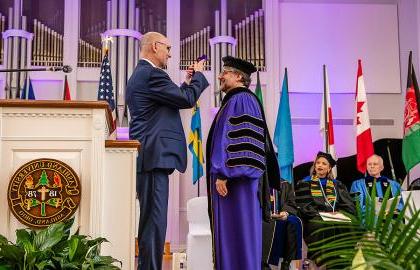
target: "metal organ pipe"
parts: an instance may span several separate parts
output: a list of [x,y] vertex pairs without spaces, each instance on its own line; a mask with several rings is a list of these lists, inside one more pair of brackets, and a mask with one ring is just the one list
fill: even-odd
[[[7,49],[5,53],[7,54],[5,58],[6,62],[6,66],[8,70],[9,69],[13,68],[13,62],[12,64],[13,56],[13,39],[9,37],[6,41],[7,45]],[[11,93],[12,86],[13,72],[11,72],[6,75],[6,98],[8,99],[12,98],[12,91]],[[9,8],[8,28],[13,30],[13,8]]]
[[255,38],[255,43],[254,41],[255,47],[255,64],[258,70],[261,66],[260,60],[260,56],[259,52],[260,44],[259,42],[261,37],[260,38],[259,19],[259,13],[260,12],[256,11],[254,13],[254,20]]
[[[133,71],[135,63],[134,52],[135,48],[134,47],[134,38],[130,37],[127,37],[128,41],[127,60],[127,67],[126,72],[131,75]],[[136,12],[135,5],[135,0],[129,0],[128,11],[128,29],[135,29],[135,10]],[[124,84],[123,89],[125,89],[125,83],[127,80],[127,76],[124,81]]]
[[[110,43],[110,50],[109,52],[110,54],[111,70],[113,78],[113,81],[112,81],[115,97],[117,100],[117,93],[118,95],[117,88],[117,77],[118,79],[117,70],[117,54],[118,42],[118,38],[114,38],[114,42]],[[117,29],[118,27],[118,23],[117,19],[118,13],[117,14],[118,8],[118,0],[112,0],[111,3],[111,29]]]
[[[19,68],[28,67],[27,65],[29,65],[29,61],[28,64],[26,60],[27,58],[27,40],[24,38],[18,38],[21,39],[21,45],[20,56],[18,60],[20,63],[18,64]],[[18,94],[19,92],[19,91],[24,84],[25,76],[19,76],[19,83],[17,89],[16,89]],[[26,27],[27,22],[26,20],[26,16],[22,16],[22,20],[21,24],[22,30],[27,30]]]
[[200,40],[200,47],[199,56],[203,55],[204,53],[205,55],[205,49],[207,45],[205,32],[206,30],[206,28],[205,28],[201,30],[200,30],[199,34]]
[[265,52],[264,41],[265,37],[264,30],[264,22],[263,11],[261,8],[259,11],[259,27],[260,37],[259,41],[260,55],[259,57],[261,65],[260,65],[265,71],[265,65],[266,67],[265,60]]
[[[221,0],[220,3],[221,6],[220,11],[220,17],[219,34],[223,36],[226,36],[227,34],[227,0]],[[227,55],[227,45],[226,43],[222,43],[217,45],[215,45],[221,47],[221,55],[219,55],[219,59],[220,58]]]
[[[217,76],[221,70],[221,65],[220,48],[220,44],[216,44],[211,47],[214,48],[214,54],[212,50],[212,55],[214,55],[213,59],[214,85],[213,83],[215,92],[214,103],[215,107],[219,107],[222,97],[221,93],[219,91],[219,86]],[[219,10],[215,10],[215,36],[219,36],[221,34],[220,27],[220,14]]]
[[[126,42],[127,38],[122,36],[118,37],[118,53],[117,57],[118,61],[117,73],[116,78],[117,76],[117,83],[118,87],[116,92],[118,92],[117,100],[118,120],[121,127],[124,116],[125,106],[125,96],[126,74],[126,67],[127,62],[126,53]],[[123,29],[127,28],[127,4],[126,0],[119,0],[118,28],[123,28]]]
[[[138,61],[140,57],[139,56],[139,40],[135,39],[134,42],[134,67],[136,66]],[[135,27],[134,29],[139,32],[140,32],[140,9],[137,7],[136,6],[135,13]],[[129,75],[131,74],[130,72]]]
[[[228,28],[227,34],[228,36],[232,36],[232,20],[228,20],[227,26]],[[228,44],[228,55],[230,55],[235,56],[235,52],[234,52],[231,44]]]
[[251,62],[255,64],[256,57],[255,56],[255,41],[256,43],[255,37],[254,20],[254,16],[252,13],[249,17],[249,23],[250,35],[249,39],[250,43],[249,47],[250,49],[250,58]]
[[206,29],[206,39],[205,37],[206,43],[206,51],[205,55],[206,54],[208,59],[207,61],[206,70],[210,70],[211,59],[210,50],[210,46],[209,42],[210,38],[210,26],[207,26]]
[[[3,38],[0,38],[0,63],[4,62],[4,53]],[[0,12],[0,32],[4,32],[5,30],[5,16],[3,16]]]

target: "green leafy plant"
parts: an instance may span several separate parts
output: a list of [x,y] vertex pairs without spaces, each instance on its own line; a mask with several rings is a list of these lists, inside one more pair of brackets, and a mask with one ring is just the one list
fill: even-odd
[[[416,269],[420,269],[420,210],[412,210],[407,202],[399,213],[396,210],[400,198],[395,196],[389,209],[390,214],[386,211],[386,207],[391,191],[389,186],[384,196],[379,212],[375,210],[376,204],[376,193],[375,184],[370,196],[366,198],[365,203],[366,207],[364,211],[358,200],[356,200],[357,216],[347,215],[351,218],[351,222],[342,222],[334,221],[330,222],[320,221],[324,224],[324,228],[318,230],[313,233],[319,233],[326,232],[330,230],[341,231],[339,233],[310,245],[309,249],[316,252],[317,259],[329,269],[356,269],[360,270],[381,269],[392,269],[397,270]],[[411,218],[406,217],[409,210],[411,214]]]
[[71,219],[65,222],[53,224],[42,230],[20,229],[16,231],[16,244],[9,242],[4,236],[0,235],[0,270],[12,269],[27,270],[78,269],[86,270],[91,269],[121,269],[113,263],[121,262],[109,256],[100,256],[100,245],[108,240],[104,238],[89,239],[87,236],[81,235],[77,232],[71,236],[70,229],[75,219]]

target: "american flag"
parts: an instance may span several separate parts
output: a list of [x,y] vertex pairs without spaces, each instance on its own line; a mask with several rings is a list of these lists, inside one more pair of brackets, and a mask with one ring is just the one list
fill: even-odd
[[109,59],[108,57],[108,53],[106,52],[103,59],[101,66],[100,78],[99,82],[98,95],[98,100],[103,100],[107,101],[110,107],[112,113],[113,119],[113,129],[115,129],[116,125],[116,109],[114,96],[111,72]]

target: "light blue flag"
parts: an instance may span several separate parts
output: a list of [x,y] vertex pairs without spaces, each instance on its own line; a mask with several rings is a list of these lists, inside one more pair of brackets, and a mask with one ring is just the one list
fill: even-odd
[[201,121],[199,102],[193,107],[192,112],[191,126],[190,127],[191,129],[189,134],[188,143],[189,150],[191,151],[193,159],[192,163],[193,167],[193,178],[192,180],[194,185],[203,175],[203,170],[204,158],[202,144]]
[[294,154],[292,132],[291,118],[289,102],[287,68],[285,71],[282,88],[281,97],[279,105],[273,142],[277,147],[278,154],[277,158],[280,170],[281,177],[291,183],[293,182],[293,170]]
[[[25,79],[24,85],[22,90],[21,93],[20,99],[24,99],[35,100],[35,97],[33,88],[30,77],[29,79]],[[27,96],[26,91],[28,91],[28,95]],[[28,84],[29,82],[29,87],[28,87],[27,83]]]

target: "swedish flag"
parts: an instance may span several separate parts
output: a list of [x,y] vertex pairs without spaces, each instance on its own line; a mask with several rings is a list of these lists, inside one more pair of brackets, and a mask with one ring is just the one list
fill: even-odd
[[188,145],[190,151],[191,151],[193,158],[193,185],[203,176],[203,167],[204,161],[202,144],[201,121],[199,102],[198,101],[192,110],[192,117],[190,126],[191,130],[189,134]]

